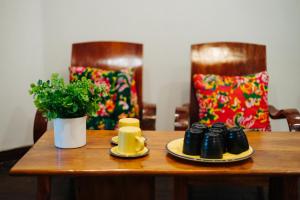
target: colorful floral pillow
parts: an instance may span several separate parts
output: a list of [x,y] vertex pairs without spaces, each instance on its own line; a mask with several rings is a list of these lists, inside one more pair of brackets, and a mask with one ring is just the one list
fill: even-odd
[[117,123],[120,118],[129,117],[138,117],[139,111],[137,93],[135,82],[133,75],[133,70],[129,69],[124,69],[117,71],[113,71],[90,67],[74,66],[69,67],[70,75],[70,81],[74,81],[85,77],[92,80],[96,85],[104,84],[108,95],[104,97],[103,101],[99,103],[99,109],[96,117],[89,117],[87,120],[87,129],[102,129],[111,130],[117,128]]
[[195,74],[193,77],[193,81],[197,99],[199,104],[199,116],[200,122],[209,126],[216,122],[224,122],[228,127],[236,126],[240,126],[247,129],[253,129],[263,131],[270,131],[270,127],[267,97],[268,93],[268,83],[269,77],[266,71],[255,74],[243,76],[224,76],[208,74]]

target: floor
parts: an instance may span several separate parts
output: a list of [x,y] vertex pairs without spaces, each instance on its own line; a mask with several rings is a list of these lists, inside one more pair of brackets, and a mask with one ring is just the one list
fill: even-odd
[[[10,162],[0,163],[0,200],[30,200],[35,199],[36,187],[36,178],[32,177],[10,176],[8,173],[9,169],[13,166],[15,162]],[[267,193],[268,192],[264,191],[263,198],[258,193],[256,188],[241,187],[221,186],[209,186],[211,187],[194,188],[190,188],[189,193],[189,200],[199,200],[197,199],[206,200],[254,200],[267,199]],[[74,199],[70,190],[70,181],[68,177],[53,177],[51,199],[55,200]],[[173,194],[173,182],[171,178],[165,177],[160,177],[156,179],[156,189],[155,200],[169,200],[173,199],[172,192]]]
[[[31,200],[35,199],[36,195],[36,186],[37,182],[35,177],[17,176],[10,176],[8,173],[9,169],[14,165],[15,161],[10,162],[5,162],[0,163],[0,200]],[[71,199],[69,193],[70,195],[69,188],[70,190],[69,183],[69,179],[64,177],[53,177],[53,185],[52,189],[53,193],[52,199],[59,200]]]

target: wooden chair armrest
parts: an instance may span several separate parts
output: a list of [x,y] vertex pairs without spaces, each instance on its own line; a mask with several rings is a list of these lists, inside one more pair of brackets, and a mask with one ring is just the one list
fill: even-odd
[[290,131],[300,131],[300,114],[298,110],[294,108],[284,109],[279,110],[272,105],[269,105],[269,113],[271,118],[274,119],[281,119],[286,118],[289,128]]
[[34,143],[46,132],[47,128],[48,121],[47,118],[43,117],[41,112],[37,111],[36,112],[34,122],[33,135]]
[[175,112],[175,118],[174,129],[177,130],[186,130],[188,128],[189,112],[189,104],[187,103],[179,107],[176,107]]
[[143,130],[155,130],[156,120],[156,105],[154,104],[143,102],[142,114],[141,126]]

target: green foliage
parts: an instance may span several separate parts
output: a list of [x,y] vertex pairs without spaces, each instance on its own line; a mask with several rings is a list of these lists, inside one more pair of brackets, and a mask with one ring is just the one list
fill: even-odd
[[55,73],[52,75],[50,80],[46,81],[39,80],[36,84],[31,84],[29,92],[34,98],[34,103],[38,110],[42,112],[44,116],[50,120],[56,118],[70,118],[81,117],[86,115],[93,116],[95,115],[99,108],[98,104],[105,95],[105,91],[103,86],[98,87],[89,80],[85,78],[73,82],[69,84],[65,83],[62,77]]

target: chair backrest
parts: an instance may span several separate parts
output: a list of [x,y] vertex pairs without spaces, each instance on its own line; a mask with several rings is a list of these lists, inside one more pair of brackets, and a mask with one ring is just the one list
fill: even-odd
[[98,42],[94,42],[76,43],[72,45],[71,66],[88,66],[97,68],[113,70],[117,70],[123,68],[133,68],[134,72],[134,77],[136,84],[138,98],[138,102],[140,110],[139,116],[142,118],[142,107],[143,109],[142,100],[142,77],[143,55],[143,45],[135,43],[119,42],[102,41]]
[[195,44],[191,46],[191,74],[190,97],[190,124],[191,124],[199,120],[198,116],[199,112],[199,108],[194,89],[193,82],[193,75],[198,73],[205,74],[232,75],[230,76],[239,75],[246,75],[256,73],[267,70],[266,63],[266,49],[265,45],[252,44],[248,43],[226,42],[215,42],[213,43]]

